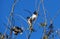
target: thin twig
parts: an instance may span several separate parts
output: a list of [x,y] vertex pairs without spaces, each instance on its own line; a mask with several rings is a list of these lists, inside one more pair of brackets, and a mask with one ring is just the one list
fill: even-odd
[[40,1],[42,1],[42,5],[44,13],[45,19],[45,23],[47,23],[46,11],[45,10],[43,0]]
[[[12,6],[12,9],[11,8],[10,16],[13,22],[15,20],[13,19],[14,7],[15,7],[17,0],[14,0],[14,2]],[[9,39],[12,39],[12,31],[10,31],[10,38]],[[14,25],[11,21],[11,27]],[[9,20],[10,22],[11,20]],[[10,18],[9,18],[10,19]]]

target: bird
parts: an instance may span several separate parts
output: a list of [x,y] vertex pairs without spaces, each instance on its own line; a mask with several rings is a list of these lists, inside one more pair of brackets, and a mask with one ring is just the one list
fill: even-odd
[[16,36],[18,33],[22,34],[23,33],[23,29],[17,26],[14,26],[11,30],[13,31]]
[[45,22],[38,24],[43,27],[47,26],[47,23]]

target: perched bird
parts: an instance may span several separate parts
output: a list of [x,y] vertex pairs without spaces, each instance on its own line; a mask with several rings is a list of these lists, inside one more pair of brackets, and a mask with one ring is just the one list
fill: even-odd
[[47,24],[45,21],[44,23],[40,23],[40,26],[44,27],[48,25]]
[[3,39],[8,39],[8,35],[6,34],[2,34],[0,38]]
[[54,29],[52,21],[48,28],[49,30],[47,35],[50,36],[52,32],[53,34],[54,30],[53,27]]
[[27,17],[27,19],[29,26],[29,30],[32,32],[36,31],[33,29],[32,22],[34,22],[36,19],[38,15],[37,11],[36,11],[32,13],[34,14],[30,17]]
[[11,29],[14,33],[16,36],[18,33],[22,34],[23,33],[23,29],[19,27],[15,26],[12,28]]

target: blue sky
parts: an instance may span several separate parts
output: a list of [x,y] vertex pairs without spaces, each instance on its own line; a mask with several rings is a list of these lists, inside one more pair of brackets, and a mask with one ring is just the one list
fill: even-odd
[[[14,9],[14,14],[18,14],[25,18],[23,19],[21,17],[18,16],[14,16],[15,19],[15,25],[19,26],[19,27],[22,27],[20,26],[22,22],[23,25],[22,26],[24,26],[25,28],[28,28],[28,25],[27,22],[24,19],[26,19],[27,16],[31,16],[28,12],[24,11],[24,9],[30,10],[33,13],[36,9],[38,7],[38,4],[39,4],[40,0],[37,0],[37,5],[35,6],[35,2],[36,0],[18,0],[18,2],[16,4]],[[6,17],[8,17],[11,11],[12,5],[14,3],[14,0],[0,0],[0,31],[1,33],[4,33],[6,28],[7,28],[3,25],[3,23],[7,23],[8,22]],[[48,22],[48,27],[50,23],[49,18],[53,18],[55,14],[58,12],[58,13],[60,13],[59,9],[60,10],[60,0],[44,0],[44,6],[47,11],[46,13],[47,13],[47,19],[48,21],[47,22]],[[34,24],[34,26],[33,26],[35,30],[37,30],[37,32],[34,32],[31,35],[30,39],[40,39],[42,37],[43,33],[42,33],[43,32],[43,28],[42,27],[39,27],[39,25],[37,25],[38,23],[43,22],[45,20],[42,17],[44,17],[44,13],[42,8],[42,4],[40,4],[40,8],[39,8],[40,10],[39,10],[39,14],[42,14],[42,16],[39,15],[38,18],[37,18],[36,23]],[[59,15],[53,20],[53,23],[54,23],[54,29],[57,30],[58,28],[60,28],[60,15]],[[19,35],[15,36],[13,35],[13,37],[16,37],[16,39],[26,39],[26,34],[28,34],[28,31],[24,31],[22,35],[19,34]],[[55,39],[59,39],[58,35],[55,36]],[[6,32],[7,34],[9,33],[9,30],[7,30],[7,32]],[[16,20],[19,19],[19,20]],[[59,11],[59,12],[58,11]]]

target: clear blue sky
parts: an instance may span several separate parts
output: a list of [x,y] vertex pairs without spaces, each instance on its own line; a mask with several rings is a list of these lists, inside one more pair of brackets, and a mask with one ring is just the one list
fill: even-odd
[[[33,13],[37,7],[39,2],[39,0],[38,1],[35,9],[35,1],[37,0],[19,0],[16,4],[14,11],[15,14],[18,14],[22,16],[26,19],[27,16],[30,16],[28,12],[27,12],[22,9],[26,9],[29,10]],[[0,0],[0,32],[3,33],[4,33],[6,28],[3,24],[4,23],[2,22],[7,23],[6,15],[8,17],[11,11],[12,5],[14,2],[14,0]],[[49,18],[53,18],[56,13],[60,10],[60,0],[44,0],[44,6],[47,11],[47,17]],[[40,7],[39,14],[42,14],[42,16],[39,15],[35,25],[34,24],[34,29],[38,31],[33,33],[32,32],[31,39],[40,39],[42,37],[43,33],[41,32],[43,32],[43,28],[40,27],[39,29],[39,25],[36,25],[39,23],[44,21],[45,20],[41,17],[45,16],[43,15],[44,13],[43,14],[42,4],[40,4]],[[28,28],[28,26],[27,22],[20,17],[16,16],[15,17],[15,25],[19,25],[17,26],[22,27],[20,26],[22,21],[23,26],[26,28]],[[60,14],[59,17],[58,15],[56,19],[54,19],[54,28],[56,31],[59,27],[60,29]],[[21,36],[20,34],[16,36],[12,35],[15,37],[17,38],[15,39],[26,39],[26,34],[28,34],[28,31],[25,31]],[[55,39],[59,39],[59,38],[56,34]],[[6,33],[7,33],[8,35],[9,31],[8,29]],[[49,24],[49,19],[47,19],[48,21],[48,26]],[[59,11],[59,13],[60,13],[60,12]],[[49,15],[51,16],[48,16]],[[20,20],[17,20],[18,19]],[[21,21],[21,22],[20,23],[20,21]]]

